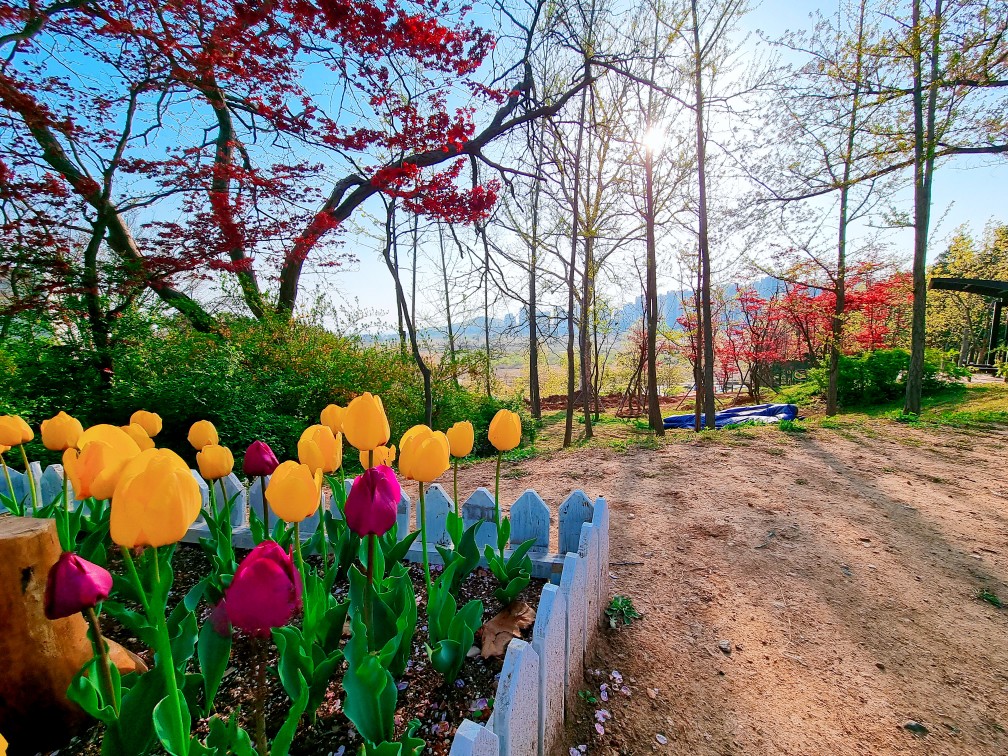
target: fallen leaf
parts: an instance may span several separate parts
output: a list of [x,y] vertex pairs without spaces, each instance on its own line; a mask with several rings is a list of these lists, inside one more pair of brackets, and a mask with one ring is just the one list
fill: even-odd
[[520,631],[534,624],[536,613],[526,602],[516,600],[507,607],[484,624],[476,634],[477,640],[480,644],[482,657],[486,658],[503,656],[512,638],[522,636]]

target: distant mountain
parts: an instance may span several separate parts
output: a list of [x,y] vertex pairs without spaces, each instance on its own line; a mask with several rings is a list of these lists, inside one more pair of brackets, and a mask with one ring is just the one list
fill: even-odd
[[[673,329],[678,328],[678,319],[683,313],[683,303],[692,297],[692,290],[669,290],[659,296],[659,307],[663,310],[666,324]],[[509,332],[524,331],[527,327],[527,314],[523,310],[519,313],[509,313],[501,317],[490,318],[491,337],[495,338]],[[617,313],[618,331],[623,333],[631,329],[643,316],[642,296],[622,306]],[[482,340],[484,336],[484,319],[480,317],[453,324],[455,337],[460,341],[472,342]],[[541,332],[548,332],[567,317],[565,308],[554,307],[549,309],[539,309],[538,316]],[[772,277],[766,276],[751,282],[761,297],[770,297],[781,285],[781,281]],[[445,338],[446,328],[427,328],[420,331],[421,339],[436,341]],[[734,296],[738,289],[738,284],[732,284],[727,287],[730,296]]]

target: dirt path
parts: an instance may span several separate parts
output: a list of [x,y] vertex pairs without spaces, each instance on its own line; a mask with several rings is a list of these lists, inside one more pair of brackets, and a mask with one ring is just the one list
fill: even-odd
[[[591,668],[621,673],[631,692],[594,705],[577,702],[578,719],[559,754],[582,743],[589,753],[760,754],[1008,754],[1008,613],[973,597],[981,586],[1008,600],[1008,490],[1005,486],[1008,430],[982,434],[922,431],[886,423],[870,435],[822,430],[790,435],[773,429],[732,433],[729,443],[680,443],[628,453],[595,449],[553,454],[505,467],[501,493],[512,499],[528,486],[540,490],[553,508],[574,486],[607,498],[612,505],[611,592],[629,595],[645,618],[620,632],[604,634]],[[461,473],[465,491],[492,479],[492,467],[484,463]],[[602,737],[593,728],[596,707],[612,712]],[[911,719],[927,727],[927,734],[914,734],[903,727]],[[585,684],[596,692],[603,677]]]

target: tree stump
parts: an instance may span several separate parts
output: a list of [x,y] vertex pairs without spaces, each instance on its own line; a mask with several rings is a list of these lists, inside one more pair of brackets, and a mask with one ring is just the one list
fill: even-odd
[[[60,745],[86,720],[84,714],[66,698],[66,691],[72,679],[93,653],[87,634],[87,623],[81,614],[53,621],[47,620],[44,611],[44,596],[48,573],[62,552],[53,520],[3,516],[0,520],[0,674],[0,731],[9,742],[10,754],[33,753]],[[117,644],[110,642],[110,657],[123,673],[145,670],[143,662]]]

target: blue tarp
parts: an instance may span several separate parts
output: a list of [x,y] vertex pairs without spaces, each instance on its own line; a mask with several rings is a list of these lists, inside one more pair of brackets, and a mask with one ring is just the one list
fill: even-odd
[[[764,423],[775,423],[781,420],[795,420],[798,415],[798,406],[793,404],[762,404],[736,407],[715,412],[715,427],[720,429],[726,426],[750,421]],[[677,415],[664,418],[664,429],[691,429],[695,427],[695,418],[694,413]],[[701,426],[704,427],[704,418],[701,416]]]

